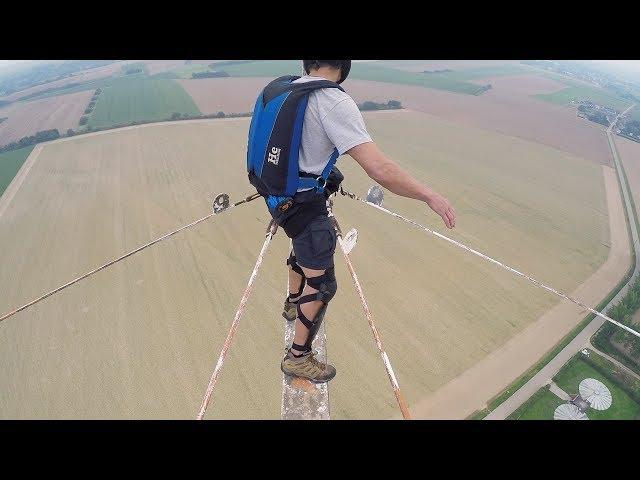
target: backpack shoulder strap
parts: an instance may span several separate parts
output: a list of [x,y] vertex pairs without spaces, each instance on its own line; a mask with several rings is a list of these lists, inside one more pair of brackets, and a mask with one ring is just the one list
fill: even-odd
[[336,83],[328,80],[321,80],[299,83],[293,83],[293,81],[298,79],[301,77],[288,75],[279,77],[270,82],[263,90],[262,99],[264,105],[274,98],[275,98],[285,92],[295,92],[301,95],[307,94],[315,90],[323,88],[337,88],[344,92],[344,89]]

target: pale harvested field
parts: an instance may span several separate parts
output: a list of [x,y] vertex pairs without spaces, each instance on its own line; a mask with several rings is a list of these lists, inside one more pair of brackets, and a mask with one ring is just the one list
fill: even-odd
[[530,95],[552,93],[568,87],[566,85],[545,76],[534,74],[521,74],[523,75],[501,76],[470,80],[470,82],[481,85],[492,84],[492,89],[482,94],[490,98],[493,94],[498,95],[508,94],[511,95],[521,95],[526,96]]
[[[632,195],[636,208],[640,208],[640,143],[615,135],[614,140],[630,186]],[[634,316],[634,323],[640,323],[640,312],[637,312]],[[633,108],[639,108],[637,106]]]
[[170,70],[177,67],[185,65],[185,60],[143,60],[142,62],[146,64],[147,74],[152,75],[159,73]]
[[[0,324],[0,416],[4,418],[193,418],[262,242],[268,215],[262,203],[255,202],[182,233],[48,299]],[[147,126],[71,139],[45,146],[0,219],[0,310],[5,311],[121,253],[207,213],[212,192],[227,191],[236,199],[250,191],[243,168],[248,118]],[[608,218],[600,166],[556,150],[487,131],[460,126],[417,112],[366,113],[368,128],[383,149],[417,176],[450,198],[458,210],[458,227],[451,236],[570,292],[599,268],[608,254]],[[411,408],[498,348],[558,303],[556,299],[502,270],[351,200],[338,198],[335,210],[344,228],[357,227],[361,237],[352,257],[398,379]],[[280,418],[282,321],[280,314],[288,240],[279,232],[266,258],[214,395],[207,418]],[[336,256],[339,291],[327,314],[328,356],[340,372],[329,386],[332,418],[391,418],[396,412],[395,400],[342,259]],[[388,195],[387,206],[442,230],[441,223],[415,202]],[[349,187],[360,194],[371,183],[347,156],[339,160]]]
[[32,135],[39,131],[57,128],[62,135],[70,128],[77,129],[79,120],[93,95],[93,89],[69,94],[45,98],[28,102],[9,105],[6,109],[0,111],[0,116],[6,116],[7,120],[0,124],[0,145],[4,145],[28,135]]
[[436,70],[449,69],[454,71],[503,65],[508,64],[513,64],[520,65],[518,60],[511,61],[505,60],[394,60],[382,61],[381,64],[391,66],[398,69],[415,72],[421,72],[425,70]]
[[610,153],[603,127],[576,117],[574,109],[554,105],[534,99],[521,91],[514,91],[514,87],[506,88],[497,88],[498,82],[502,85],[510,83],[505,79],[496,79],[496,88],[478,96],[463,95],[422,87],[356,80],[347,80],[344,84],[345,88],[357,102],[369,100],[386,102],[390,99],[400,100],[405,107],[434,115],[464,125],[473,126],[543,144],[604,165],[610,165]]
[[134,60],[126,60],[117,62],[100,67],[90,69],[76,73],[66,78],[31,87],[4,97],[0,97],[0,101],[7,100],[13,101],[30,94],[36,93],[46,89],[52,88],[61,87],[70,83],[81,83],[108,77],[121,72],[122,66],[127,64],[137,62]]
[[[585,310],[567,301],[561,301],[524,330],[485,358],[432,394],[416,404],[412,412],[416,418],[431,419],[464,419],[475,411],[486,407],[486,402],[503,390],[550,350],[589,313]],[[607,194],[611,239],[609,255],[605,263],[570,295],[594,306],[615,287],[631,265],[631,252],[619,187],[615,170],[610,167],[602,166]]]
[[243,113],[252,111],[257,97],[260,92],[272,79],[259,77],[255,78],[230,78],[184,79],[177,80],[192,98],[203,114],[216,113],[220,111],[227,113]]

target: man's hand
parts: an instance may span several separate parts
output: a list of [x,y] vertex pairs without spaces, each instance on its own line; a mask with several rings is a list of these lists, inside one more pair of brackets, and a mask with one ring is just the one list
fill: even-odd
[[454,209],[446,198],[434,192],[429,195],[429,198],[425,201],[431,209],[436,213],[441,216],[446,226],[451,229],[455,227],[456,218]]
[[438,194],[414,179],[398,166],[395,162],[388,158],[382,153],[374,142],[366,142],[352,148],[347,152],[365,171],[369,177],[392,192],[402,196],[426,202],[433,211],[442,217],[445,224],[449,229],[455,227],[455,211],[446,198]]

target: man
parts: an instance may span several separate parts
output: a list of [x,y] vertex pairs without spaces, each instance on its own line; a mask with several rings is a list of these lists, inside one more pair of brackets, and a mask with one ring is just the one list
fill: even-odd
[[286,374],[305,378],[316,383],[328,382],[336,375],[336,369],[331,365],[320,362],[314,356],[311,345],[323,319],[328,303],[337,291],[333,257],[336,246],[336,234],[327,212],[326,197],[337,190],[343,177],[334,165],[339,155],[348,154],[363,168],[369,177],[395,194],[422,201],[441,217],[448,228],[455,227],[455,211],[447,199],[415,180],[381,152],[367,132],[362,115],[353,99],[339,86],[349,74],[351,62],[340,60],[303,60],[305,75],[301,77],[279,77],[264,88],[256,102],[248,141],[248,167],[250,181],[265,198],[269,210],[278,224],[292,240],[293,249],[287,261],[289,269],[289,295],[285,300],[283,316],[290,321],[295,321],[295,338],[281,363],[281,370]]

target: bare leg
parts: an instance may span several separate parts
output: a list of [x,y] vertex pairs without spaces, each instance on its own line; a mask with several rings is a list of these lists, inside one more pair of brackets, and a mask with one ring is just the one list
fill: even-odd
[[[303,345],[306,343],[309,333],[309,331],[305,325],[297,318],[295,322],[295,332],[294,343],[298,345]],[[319,311],[323,304],[322,301],[317,300],[300,305],[300,309],[307,319],[313,319]],[[301,266],[306,278],[311,278],[320,276],[324,274],[326,270],[313,270]],[[311,287],[307,283],[304,288],[302,295],[310,295],[318,292],[318,290]],[[292,352],[297,355],[303,354],[303,352],[293,349]],[[292,289],[290,283],[290,293]],[[299,274],[298,278],[302,278]],[[291,278],[291,271],[290,273],[290,280]],[[298,289],[300,285],[298,282]]]
[[292,269],[291,266],[288,266],[289,272],[288,271],[289,279],[289,294],[290,300],[295,302],[299,297],[295,296],[299,290],[303,279],[303,277]]

